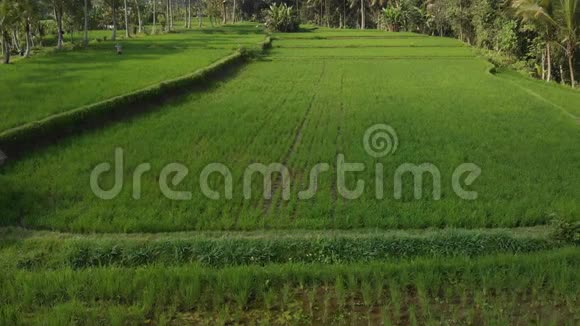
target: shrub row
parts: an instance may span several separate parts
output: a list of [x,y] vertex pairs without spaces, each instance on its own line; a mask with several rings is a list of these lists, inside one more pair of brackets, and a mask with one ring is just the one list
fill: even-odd
[[52,248],[50,252],[43,252],[21,257],[17,263],[17,267],[23,269],[57,268],[68,267],[75,269],[100,266],[112,266],[131,267],[155,264],[177,265],[195,262],[208,266],[219,267],[241,265],[260,265],[293,262],[331,264],[420,257],[469,257],[500,253],[525,253],[561,247],[565,243],[546,238],[513,236],[505,233],[479,233],[471,231],[447,231],[427,236],[394,235],[344,236],[309,238],[211,238],[184,240],[86,240],[70,240],[59,249]]
[[52,142],[57,139],[73,133],[97,127],[108,121],[113,121],[118,118],[129,116],[151,109],[168,97],[178,94],[197,86],[207,86],[207,81],[226,69],[232,67],[245,59],[245,55],[241,51],[237,52],[191,74],[172,80],[168,80],[156,85],[119,96],[97,103],[85,106],[69,111],[53,115],[41,120],[29,123],[0,133],[0,148],[10,157],[18,156],[33,147]]

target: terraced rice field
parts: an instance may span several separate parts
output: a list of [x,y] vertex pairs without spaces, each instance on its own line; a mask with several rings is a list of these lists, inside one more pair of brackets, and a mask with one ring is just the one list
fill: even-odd
[[[0,132],[30,122],[42,119],[50,115],[70,110],[133,91],[170,79],[192,73],[237,50],[240,46],[253,47],[264,38],[262,30],[255,28],[255,24],[244,25],[215,29],[207,28],[162,35],[147,36],[126,40],[121,39],[117,42],[107,41],[93,42],[87,50],[58,53],[49,53],[2,68],[0,76],[0,94],[10,94],[3,97],[0,109]],[[116,43],[122,45],[124,54],[118,57],[115,48]],[[103,32],[93,34],[101,37]]]
[[[230,256],[246,241],[239,252],[246,252],[248,258],[257,253],[247,241],[231,240],[232,234],[213,235],[212,245],[198,247],[188,240],[194,238],[196,234],[187,234],[159,236],[96,236],[79,239],[78,235],[68,235],[14,230],[3,233],[1,260],[4,271],[0,279],[4,295],[0,299],[0,318],[4,323],[51,324],[181,324],[320,324],[363,325],[449,323],[487,324],[540,323],[572,324],[578,320],[578,262],[578,248],[565,248],[526,254],[516,251],[485,257],[449,256],[442,253],[413,258],[394,255],[386,260],[333,261],[334,254],[341,252],[341,247],[327,247],[322,251],[308,251],[309,237],[287,232],[282,238],[300,237],[308,245],[287,247],[287,253],[297,255],[302,248],[302,257],[313,255],[320,260],[309,262],[290,262],[264,265],[248,262],[234,267],[237,255]],[[270,243],[267,255],[280,257],[278,235],[265,233],[261,239]],[[188,254],[196,251],[215,260],[196,260]],[[410,246],[407,237],[402,246],[417,248],[416,243]],[[459,241],[459,246],[468,247],[468,242]],[[212,262],[226,263],[216,266]]]
[[[402,39],[389,36],[383,39],[384,48],[310,49],[317,52],[305,60],[295,54],[296,48],[286,48],[286,39],[276,40],[272,55],[243,69],[235,78],[205,94],[197,94],[136,120],[117,124],[108,129],[74,138],[35,154],[7,168],[4,178],[14,186],[7,189],[11,204],[2,206],[3,223],[70,231],[124,232],[280,228],[349,228],[510,227],[545,224],[555,216],[576,221],[580,216],[580,183],[578,142],[580,137],[575,121],[554,106],[487,72],[489,65],[459,43],[449,47],[415,47],[426,54],[451,49],[447,56],[392,58],[390,44],[412,39],[413,44],[433,44],[432,37]],[[273,199],[264,199],[258,177],[254,178],[252,196],[245,200],[243,188],[245,168],[256,162],[267,164],[280,162],[289,168],[290,200],[283,200],[280,182],[273,184]],[[116,148],[124,149],[124,188],[116,198],[105,202],[94,195],[89,184],[90,171],[101,162],[113,162]],[[394,187],[396,169],[405,163],[434,165],[440,171],[441,199],[435,201],[432,194],[435,187],[429,177],[425,177],[423,198],[415,201],[412,178],[405,178],[401,199],[395,198]],[[233,181],[232,199],[212,200],[203,195],[199,185],[199,174],[208,163],[222,163],[231,170]],[[378,123],[385,123],[393,127],[399,140],[399,147],[394,154],[376,160],[365,151],[363,139],[366,129]],[[158,178],[164,166],[173,162],[184,164],[190,174],[174,189],[191,192],[191,200],[169,201],[160,191]],[[366,170],[346,174],[347,189],[355,189],[356,178],[365,182],[364,193],[356,200],[345,200],[336,190],[337,154],[343,154],[346,161],[364,164]],[[462,200],[452,189],[452,173],[463,163],[475,163],[482,173],[468,189],[478,192],[478,200]],[[298,193],[309,188],[311,170],[317,163],[328,163],[332,168],[319,176],[316,196],[308,200],[298,200]],[[141,200],[133,200],[133,172],[140,163],[151,163],[152,170],[143,176]],[[375,166],[383,163],[383,199],[376,200]],[[336,42],[342,46],[360,43],[360,39],[344,38]],[[220,189],[223,179],[213,174],[210,182]],[[102,177],[103,184],[112,185],[113,172]],[[454,57],[457,50],[465,52],[460,58]]]
[[[320,30],[302,33],[276,35],[271,51],[205,91],[174,100],[153,112],[68,139],[9,163],[0,170],[0,266],[5,272],[0,277],[0,323],[173,324],[378,324],[576,324],[579,320],[580,251],[571,239],[554,238],[549,224],[554,218],[570,222],[580,221],[580,127],[575,120],[577,92],[541,84],[510,73],[490,74],[491,65],[455,40],[400,33]],[[387,156],[375,157],[365,144],[364,134],[377,123],[390,126],[391,147]],[[265,190],[260,176],[246,183],[245,172],[253,163],[279,163],[288,168],[288,177],[274,173],[271,191]],[[122,185],[118,194],[104,201],[91,190],[91,171],[105,161],[124,175],[119,183],[112,170],[97,178],[103,190]],[[200,184],[205,166],[216,166],[231,173],[231,198],[220,173],[211,173],[206,184],[220,196],[211,200]],[[397,179],[397,170],[406,164],[427,165],[439,173],[426,174],[418,187],[410,172]],[[454,171],[467,162],[481,171],[474,180],[464,175],[454,182]],[[340,174],[341,159],[358,165],[343,178]],[[140,188],[134,185],[134,174],[149,162],[151,171],[142,171]],[[477,198],[464,199],[454,186],[457,182]],[[180,200],[168,199],[163,179],[169,187]],[[302,197],[313,183],[318,187],[311,196]],[[166,172],[168,164],[185,167]],[[422,188],[422,198],[416,198],[416,187]],[[122,164],[116,163],[116,153],[122,154]],[[364,185],[355,199],[350,195]]]

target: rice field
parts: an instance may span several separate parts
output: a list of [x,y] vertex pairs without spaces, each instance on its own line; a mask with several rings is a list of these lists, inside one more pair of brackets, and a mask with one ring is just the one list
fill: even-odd
[[[41,54],[28,60],[19,60],[15,64],[3,67],[0,76],[0,94],[11,94],[3,97],[0,109],[0,132],[30,122],[42,119],[50,115],[70,110],[153,85],[165,80],[192,73],[232,53],[242,46],[247,47],[254,47],[265,38],[263,32],[252,24],[219,28],[207,28],[182,31],[178,33],[137,37],[128,40],[120,39],[116,42],[110,41],[110,32],[93,32],[90,37],[99,37],[99,41],[93,41],[87,50],[67,51]],[[116,55],[115,44],[120,44],[123,48],[123,56]],[[108,41],[104,40],[105,34],[109,37]]]
[[570,114],[572,118],[579,119],[580,115],[580,93],[569,89],[562,85],[548,84],[529,78],[523,78],[515,72],[506,70],[501,72],[498,76],[503,79],[509,81],[533,97],[535,97],[550,106],[554,108]]
[[13,271],[0,275],[3,294],[0,298],[0,318],[7,323],[46,324],[128,324],[152,323],[157,324],[241,324],[252,323],[281,325],[290,324],[347,324],[362,325],[447,323],[458,322],[471,324],[492,323],[506,324],[523,323],[539,323],[572,324],[580,318],[578,308],[579,260],[577,248],[566,248],[553,252],[519,256],[503,255],[473,259],[458,258],[444,261],[425,259],[396,263],[379,262],[360,264],[291,264],[230,267],[217,270],[193,264],[172,267],[154,266],[143,268],[98,267],[80,270],[66,269],[57,270]]
[[[528,79],[505,70],[494,74],[491,65],[459,41],[407,33],[315,29],[301,33],[275,35],[272,50],[244,65],[231,78],[213,83],[208,89],[168,101],[156,110],[63,140],[0,167],[0,300],[0,324],[107,324],[406,325],[441,324],[576,324],[580,321],[577,224],[580,219],[580,129],[577,106],[578,92]],[[196,38],[197,32],[164,36],[188,39],[191,49],[183,50],[183,60],[194,52],[232,50],[233,38],[254,44],[265,38],[261,33],[237,34],[230,27]],[[390,155],[374,156],[364,135],[376,124],[390,125]],[[288,174],[274,173],[269,191],[260,177],[246,179],[247,168],[256,163],[285,165]],[[111,169],[95,178],[102,189],[120,189],[105,201],[94,192],[92,173],[106,162]],[[412,174],[398,175],[399,168],[409,164],[431,166],[437,173],[424,173],[421,183]],[[456,176],[457,168],[466,164],[480,168],[478,177]],[[469,197],[457,191],[457,181],[477,198]],[[218,164],[220,173],[204,174],[204,168]],[[342,177],[344,162],[359,164]],[[231,174],[231,191],[224,175]],[[303,196],[315,184],[316,192]]]
[[[270,56],[245,67],[236,78],[203,94],[195,94],[178,103],[171,103],[144,117],[116,124],[104,130],[79,136],[36,153],[4,169],[3,178],[11,186],[3,189],[10,204],[1,205],[2,224],[80,232],[150,232],[192,230],[240,230],[294,228],[316,229],[461,227],[465,228],[530,226],[547,223],[555,217],[576,222],[580,217],[580,152],[576,150],[580,136],[576,122],[562,111],[504,79],[488,74],[489,64],[473,55],[458,60],[451,51],[448,57],[436,58],[433,53],[450,49],[471,50],[462,46],[447,48],[415,48],[430,54],[430,58],[410,56],[392,61],[387,48],[311,49],[300,54],[317,53],[304,60],[294,55],[299,49],[284,47],[286,40],[277,40]],[[132,177],[124,178],[122,192],[112,200],[103,201],[91,191],[89,176],[94,167],[103,162],[114,162],[116,148],[124,149],[124,176],[131,176],[140,163],[150,163],[153,170],[142,177],[141,199],[133,200]],[[245,168],[256,162],[265,164],[282,163],[289,168],[290,200],[282,198],[282,187],[274,185],[271,199],[265,199],[260,182],[253,179],[251,198],[245,198],[243,189]],[[440,172],[441,194],[439,199],[433,197],[434,183],[426,178],[423,198],[415,201],[412,178],[406,178],[400,199],[394,196],[394,173],[404,163],[435,165]],[[200,174],[208,163],[221,163],[230,169],[233,181],[232,199],[210,199],[199,189]],[[397,133],[399,147],[393,155],[377,159],[366,153],[362,139],[367,128],[378,123],[388,123]],[[177,162],[188,168],[188,174],[175,189],[190,192],[191,199],[182,201],[167,200],[159,188],[159,176],[165,165]],[[345,175],[347,189],[354,189],[357,179],[366,182],[364,191],[358,200],[344,200],[336,190],[337,154],[343,154],[347,162],[357,162],[365,165],[365,170]],[[464,200],[454,193],[451,182],[454,169],[464,163],[473,163],[481,168],[481,175],[470,189],[478,193],[478,200]],[[319,176],[317,194],[309,200],[298,200],[298,193],[309,187],[311,170],[317,163],[329,163],[331,170]],[[377,163],[383,164],[383,199],[376,200],[375,168]],[[222,188],[223,179],[214,174],[211,181],[215,188]],[[112,185],[113,173],[101,177],[103,185]],[[382,41],[388,45],[394,37],[390,35]],[[338,44],[347,44],[351,39],[343,39]],[[412,50],[395,48],[395,52]]]

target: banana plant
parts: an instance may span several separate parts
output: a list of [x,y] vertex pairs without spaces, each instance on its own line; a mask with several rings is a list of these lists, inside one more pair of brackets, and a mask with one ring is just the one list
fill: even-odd
[[556,9],[556,21],[559,28],[559,32],[562,39],[561,45],[568,59],[571,86],[575,88],[574,60],[576,49],[580,44],[579,40],[580,26],[579,28],[580,18],[580,0],[559,0],[559,3]]
[[285,32],[294,32],[298,30],[299,24],[298,18],[296,16],[292,6],[288,6],[283,3],[278,5],[277,4],[271,5],[268,10],[266,23],[266,27],[272,31]]

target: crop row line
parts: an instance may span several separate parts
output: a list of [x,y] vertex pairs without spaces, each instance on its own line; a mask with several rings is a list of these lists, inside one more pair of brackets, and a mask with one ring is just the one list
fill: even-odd
[[[310,100],[306,110],[295,132],[293,140],[286,153],[282,159],[282,165],[287,166],[292,156],[296,151],[300,143],[302,136],[303,129],[310,114],[312,110],[313,105],[316,99],[317,95],[316,90]],[[269,211],[273,201],[272,199],[274,195],[282,188],[290,186],[287,184],[282,184],[281,176],[277,174],[273,182],[272,192],[267,200],[265,199],[263,207],[263,214],[266,215]],[[323,61],[323,66],[316,85],[319,85],[323,78],[325,73],[326,66]],[[278,201],[276,209],[279,209],[279,205],[281,204],[281,201]]]

